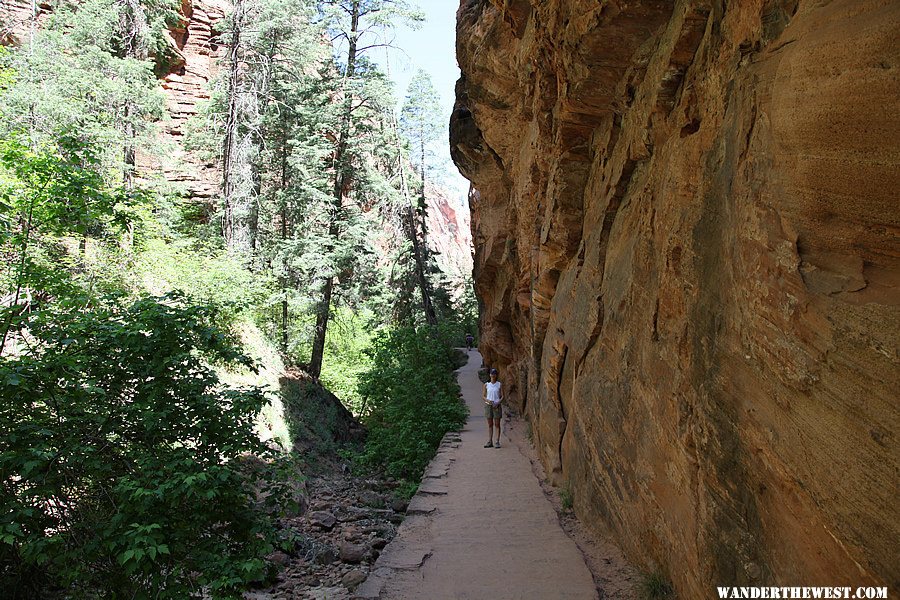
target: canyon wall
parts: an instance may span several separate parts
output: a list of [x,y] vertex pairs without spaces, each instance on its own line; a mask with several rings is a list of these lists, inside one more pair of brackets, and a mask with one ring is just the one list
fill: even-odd
[[218,71],[218,64],[225,55],[226,49],[221,43],[216,28],[223,26],[222,21],[232,8],[228,0],[182,0],[179,23],[170,29],[167,37],[173,59],[165,68],[160,81],[165,97],[167,115],[160,124],[159,145],[152,156],[139,156],[141,169],[159,174],[189,201],[205,204],[214,203],[221,190],[221,166],[216,159],[202,157],[199,153],[186,151],[184,143],[191,119],[199,113],[201,103],[210,101],[210,85]]
[[682,598],[714,598],[716,585],[881,585],[900,592],[900,401],[900,290],[900,109],[900,3],[889,0],[462,0],[458,14],[457,51],[462,74],[451,124],[451,151],[460,171],[471,180],[476,291],[482,304],[481,346],[487,363],[499,368],[513,405],[529,418],[539,455],[555,484],[570,486],[578,516],[597,531],[611,535],[636,564],[671,578]]
[[463,292],[465,286],[469,285],[473,266],[470,216],[466,206],[446,188],[440,185],[427,184],[426,193],[428,244],[437,265],[445,276],[454,298],[458,298]]

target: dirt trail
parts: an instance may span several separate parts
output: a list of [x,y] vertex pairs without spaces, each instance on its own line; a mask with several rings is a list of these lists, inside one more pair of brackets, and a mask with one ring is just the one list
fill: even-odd
[[488,436],[481,400],[481,384],[476,373],[482,357],[475,351],[471,351],[467,365],[460,370],[458,378],[471,414],[465,429],[459,435],[448,435],[426,473],[419,491],[410,504],[407,516],[396,537],[386,548],[376,563],[368,579],[356,592],[356,598],[378,598],[389,600],[438,599],[509,600],[594,599],[599,598],[591,575],[577,546],[562,530],[556,513],[544,494],[528,459],[517,449],[504,432],[502,449],[482,448]]

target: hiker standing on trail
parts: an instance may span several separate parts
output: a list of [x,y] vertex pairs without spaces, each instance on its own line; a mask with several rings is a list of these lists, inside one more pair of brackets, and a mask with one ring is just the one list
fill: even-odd
[[[485,416],[487,420],[489,438],[484,447],[488,448],[492,447],[496,448],[500,448],[500,429],[501,425],[503,393],[502,389],[502,385],[498,380],[498,372],[496,368],[490,369],[490,381],[485,383],[483,387],[483,400],[485,404]],[[496,426],[496,443],[493,442],[493,431]]]
[[467,351],[471,351],[473,347],[474,339],[474,338],[471,333],[467,333],[465,337]]

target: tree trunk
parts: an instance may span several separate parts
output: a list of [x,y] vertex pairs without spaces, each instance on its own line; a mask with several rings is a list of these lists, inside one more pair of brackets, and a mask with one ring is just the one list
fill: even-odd
[[252,194],[249,200],[247,223],[247,229],[249,248],[251,255],[250,266],[251,270],[255,269],[255,265],[257,253],[259,225],[259,200],[262,190],[261,164],[259,160],[254,160],[251,169]]
[[[147,18],[140,0],[125,0],[124,14],[119,18],[125,43],[125,53],[127,57],[139,60],[147,60],[149,53],[144,38],[147,27]],[[123,112],[124,116],[123,179],[124,188],[129,191],[134,190],[134,180],[136,172],[136,140],[137,136],[135,126],[132,120],[135,115],[135,108],[130,102],[126,102]],[[133,247],[134,235],[133,225],[129,223],[128,232],[121,244],[126,251]]]
[[321,373],[327,329],[330,315],[330,307],[334,284],[334,276],[329,276],[324,283],[322,291],[322,296],[317,314],[314,340],[311,360],[309,366],[309,374],[317,379]]
[[223,146],[223,204],[224,211],[222,228],[226,247],[232,248],[235,241],[235,230],[236,226],[234,200],[234,179],[233,175],[235,142],[237,126],[237,92],[239,72],[239,57],[243,4],[243,0],[235,0],[234,6],[232,34],[229,46],[229,77],[227,89],[228,104],[225,127]]
[[[401,190],[407,209],[407,234],[412,245],[416,276],[421,295],[423,312],[426,322],[430,325],[437,325],[436,311],[431,300],[430,288],[427,278],[427,231],[424,216],[427,209],[424,192],[425,186],[424,159],[425,155],[424,143],[421,147],[422,168],[420,175],[420,180],[422,188],[419,205],[423,215],[421,219],[422,237],[420,242],[418,231],[420,219],[416,214],[413,207],[413,201],[406,180],[403,158],[398,139],[398,145],[397,150],[401,184]],[[394,127],[396,132],[396,123]]]
[[[283,295],[281,303],[282,319],[281,327],[282,347],[282,354],[287,357],[288,347],[288,308],[287,289],[289,281],[288,273],[286,271],[281,282]],[[282,138],[281,175],[281,179],[282,189],[287,189],[288,183],[288,165],[287,156],[288,152],[287,133],[285,132]],[[282,242],[286,241],[288,234],[288,214],[286,202],[283,200],[281,211],[281,238]],[[285,265],[285,272],[287,269],[287,262]]]
[[420,201],[422,237],[422,251],[423,263],[427,265],[429,258],[429,250],[427,244],[427,209],[426,186],[426,167],[425,163],[426,157],[425,138],[423,133],[420,140],[420,157],[421,161],[420,172],[421,196]]
[[[332,240],[337,240],[340,234],[339,220],[342,210],[343,195],[350,178],[346,155],[348,138],[350,132],[352,115],[352,97],[350,91],[346,91],[345,105],[335,155],[335,177],[333,191],[333,211],[329,228],[329,235]],[[321,375],[325,342],[330,315],[330,307],[335,281],[335,274],[330,274],[323,284],[316,317],[316,327],[309,369],[310,375],[317,378]],[[357,56],[357,36],[359,24],[360,10],[359,0],[353,0],[347,66],[345,80],[354,78]]]
[[[259,241],[259,208],[262,191],[262,150],[269,133],[263,124],[255,132],[254,142],[257,152],[255,160],[252,162],[250,176],[252,184],[252,191],[248,207],[249,211],[247,225],[249,240],[249,247],[251,254],[251,268],[255,262]],[[274,59],[278,52],[280,37],[277,31],[271,37],[268,54],[263,56],[267,60],[263,78],[257,93],[260,97],[259,114],[266,115],[270,99],[271,81],[274,75]],[[286,173],[286,164],[287,150],[286,133],[283,137],[282,179],[282,190],[287,190]]]
[[413,247],[414,259],[416,267],[416,271],[422,298],[423,310],[426,320],[429,325],[437,325],[437,319],[434,307],[431,301],[427,278],[426,261],[425,255],[422,247],[426,241],[420,242],[417,230],[417,221],[416,216],[410,203],[408,206],[408,218],[409,222],[408,231]]

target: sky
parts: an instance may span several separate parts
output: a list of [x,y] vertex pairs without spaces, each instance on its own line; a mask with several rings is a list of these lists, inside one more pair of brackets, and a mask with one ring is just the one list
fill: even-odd
[[[402,106],[410,80],[418,68],[422,68],[431,75],[432,81],[440,96],[444,120],[448,122],[454,103],[456,82],[460,75],[455,53],[455,34],[456,12],[460,0],[417,0],[416,3],[425,14],[426,20],[420,29],[414,31],[404,26],[396,27],[393,45],[399,48],[379,52],[371,56],[386,69],[395,83],[399,105]],[[442,144],[442,156],[447,162],[445,182],[457,195],[461,202],[465,201],[469,183],[458,172],[449,159],[449,144]]]

